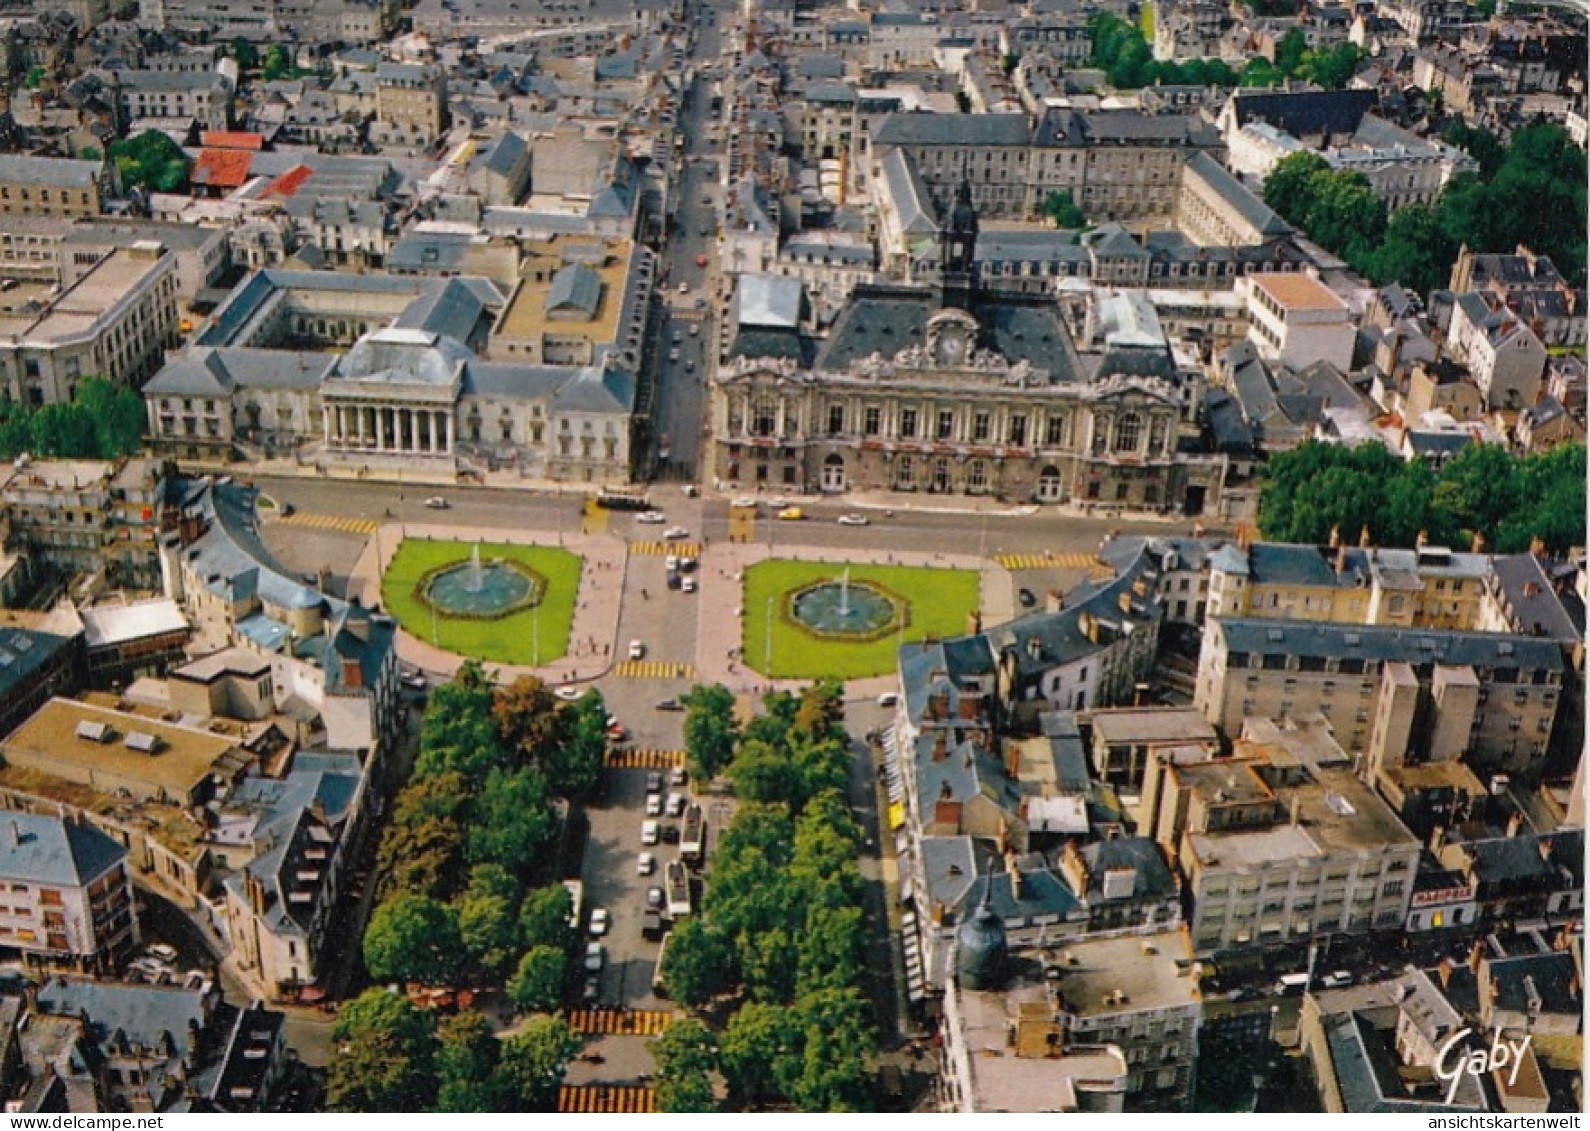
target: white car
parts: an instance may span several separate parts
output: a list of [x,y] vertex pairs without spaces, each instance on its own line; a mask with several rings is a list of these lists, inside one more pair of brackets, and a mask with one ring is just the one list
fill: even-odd
[[673,818],[683,817],[688,801],[687,797],[681,793],[670,793],[667,797],[665,804],[666,816]]
[[687,282],[679,282],[677,289],[679,294],[683,295],[689,293],[689,286]]
[[588,929],[592,936],[599,937],[607,933],[610,923],[608,910],[599,906],[592,911]]
[[587,945],[584,960],[584,969],[589,972],[600,973],[604,963],[605,955],[601,942],[592,942]]
[[440,496],[433,496],[425,499],[424,504],[427,508],[434,509],[449,509],[449,504],[446,499]]
[[681,591],[684,593],[695,593],[699,589],[695,578],[691,576],[684,576],[681,581]]
[[654,793],[647,796],[645,807],[645,813],[647,817],[658,817],[662,816],[663,810],[663,797],[659,794]]
[[674,363],[678,363],[681,357],[680,349],[675,348],[670,351],[668,358],[669,362]]
[[658,524],[662,524],[666,522],[666,517],[663,512],[655,511],[648,511],[640,514],[635,518],[638,523],[650,525]]
[[700,332],[700,328],[699,324],[694,322],[690,324],[689,333],[691,337],[699,336]]
[[637,858],[637,876],[649,876],[655,873],[656,867],[656,856],[649,852],[641,852]]
[[577,687],[565,685],[557,688],[554,693],[558,699],[571,702],[579,699],[583,696],[583,691]]
[[628,646],[628,657],[632,660],[638,660],[643,658],[645,654],[645,646],[643,642],[638,640],[631,640]]
[[665,569],[670,572],[680,569],[680,559],[678,555],[670,554],[665,556]]
[[641,828],[641,844],[651,846],[658,844],[660,837],[660,830],[658,820],[645,820]]
[[758,502],[755,498],[742,496],[733,499],[730,504],[732,508],[756,510],[758,506]]
[[663,540],[672,541],[687,539],[689,535],[688,529],[681,527],[671,527],[663,533]]
[[860,527],[869,525],[870,520],[866,517],[862,515],[853,513],[847,513],[839,516],[837,520],[839,525],[846,526]]
[[781,496],[773,496],[767,500],[767,504],[770,508],[777,509],[788,507],[790,504],[788,500]]

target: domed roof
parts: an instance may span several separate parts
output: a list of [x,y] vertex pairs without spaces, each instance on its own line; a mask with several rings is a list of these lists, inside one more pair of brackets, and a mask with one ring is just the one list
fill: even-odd
[[957,933],[957,976],[967,989],[982,990],[997,988],[1003,981],[1008,950],[1004,925],[986,903],[961,925]]
[[453,382],[459,366],[474,359],[474,353],[454,338],[419,330],[385,329],[363,336],[342,359],[335,375],[344,380],[381,381],[445,386]]

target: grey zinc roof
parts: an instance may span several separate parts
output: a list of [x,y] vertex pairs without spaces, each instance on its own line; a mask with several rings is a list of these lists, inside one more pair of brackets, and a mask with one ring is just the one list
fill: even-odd
[[316,388],[336,361],[335,356],[321,353],[262,349],[247,347],[220,347],[196,346],[166,365],[144,387],[144,395],[219,396],[229,395],[239,388],[277,389],[286,388]]
[[1188,162],[1189,168],[1196,173],[1230,206],[1261,234],[1279,236],[1291,231],[1290,226],[1256,195],[1206,152],[1198,151]]
[[437,386],[449,386],[459,379],[459,370],[474,358],[474,354],[455,338],[441,336],[423,330],[395,328],[373,332],[361,338],[350,351],[339,359],[332,379],[340,381],[376,381]]
[[936,234],[939,230],[935,207],[931,197],[922,182],[914,163],[903,150],[893,149],[886,153],[881,165],[885,189],[893,203],[903,230],[909,234],[924,235]]
[[386,260],[388,270],[397,272],[416,271],[444,272],[461,270],[466,255],[473,242],[473,237],[468,234],[452,232],[421,232],[409,230],[397,240]]
[[560,411],[600,413],[629,413],[634,409],[635,383],[633,377],[622,371],[610,368],[587,367],[577,370],[572,380],[567,380],[557,391],[553,399],[553,406]]
[[53,979],[37,992],[40,1011],[57,1015],[89,1018],[96,1043],[102,1043],[118,1032],[146,1048],[170,1047],[177,1050],[186,1050],[191,1028],[203,1031],[206,1015],[202,991],[143,985],[74,981]]
[[583,264],[574,263],[563,266],[552,277],[544,303],[545,310],[548,314],[562,310],[576,311],[588,318],[595,317],[601,296],[601,278],[596,272]]
[[1212,624],[1217,624],[1229,651],[1249,653],[1283,653],[1298,656],[1437,663],[1492,668],[1561,671],[1565,664],[1559,647],[1554,641],[1511,634],[1410,629],[1368,625],[1347,625],[1250,618],[1210,618]]
[[488,306],[497,305],[495,289],[483,280],[466,280],[452,278],[430,284],[409,304],[392,324],[392,329],[417,331],[460,342],[470,341]]
[[93,881],[125,857],[126,849],[93,825],[61,818],[20,812],[0,814],[0,877],[10,882],[27,882],[66,886],[81,886]]
[[1032,132],[1023,114],[982,114],[895,113],[888,116],[874,131],[873,142],[878,147],[905,145],[1002,146],[1025,146],[1030,142]]
[[532,366],[516,363],[473,361],[465,368],[461,395],[518,397],[549,400],[561,385],[569,379],[570,371],[566,366]]
[[29,156],[16,154],[0,154],[0,182],[44,185],[49,187],[86,189],[93,185],[98,178],[100,166],[97,162]]
[[1088,866],[1089,886],[1086,897],[1091,900],[1103,900],[1104,877],[1107,871],[1130,869],[1134,871],[1135,881],[1131,898],[1142,900],[1163,899],[1177,891],[1176,882],[1157,843],[1148,837],[1118,837],[1110,840],[1092,842],[1082,849],[1082,855]]
[[7,628],[0,630],[0,701],[7,699],[20,687],[25,686],[35,673],[72,642],[67,637],[27,629]]
[[799,279],[765,275],[745,275],[741,277],[737,300],[739,325],[745,326],[770,327],[788,329],[799,327],[801,315],[803,288]]
[[488,150],[482,156],[486,170],[504,177],[511,173],[515,165],[525,158],[528,148],[524,139],[514,132],[506,131],[489,144]]

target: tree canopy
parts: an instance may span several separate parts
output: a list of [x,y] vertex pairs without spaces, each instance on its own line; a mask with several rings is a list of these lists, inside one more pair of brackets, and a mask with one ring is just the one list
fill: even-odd
[[182,191],[187,186],[189,161],[178,144],[161,131],[150,129],[132,137],[110,143],[109,155],[115,163],[124,187],[136,186],[152,192],[170,193]]
[[7,400],[0,401],[0,459],[11,460],[25,452],[38,457],[61,458],[112,459],[140,451],[147,416],[141,397],[134,388],[91,376],[80,380],[70,403],[35,406]]
[[687,709],[683,729],[689,770],[695,781],[705,784],[718,775],[731,761],[739,732],[734,717],[734,694],[721,684],[695,686],[680,699]]
[[395,1113],[425,1110],[431,1103],[436,1090],[434,1016],[415,1009],[406,997],[373,987],[342,1007],[331,1034],[339,1054],[332,1058],[327,1077],[327,1103],[331,1110],[340,1112]]
[[376,908],[364,935],[363,954],[366,968],[377,981],[417,982],[429,985],[445,985],[456,981],[464,955],[456,912],[447,905],[422,895],[400,895]]
[[1585,446],[1565,445],[1537,455],[1515,457],[1497,445],[1470,444],[1434,473],[1422,461],[1404,462],[1376,443],[1350,447],[1313,441],[1271,457],[1263,470],[1259,519],[1261,535],[1271,540],[1322,544],[1335,528],[1342,539],[1353,543],[1365,529],[1376,546],[1412,546],[1422,531],[1432,543],[1469,546],[1478,535],[1486,548],[1505,553],[1525,551],[1536,537],[1551,551],[1560,553],[1584,541]]

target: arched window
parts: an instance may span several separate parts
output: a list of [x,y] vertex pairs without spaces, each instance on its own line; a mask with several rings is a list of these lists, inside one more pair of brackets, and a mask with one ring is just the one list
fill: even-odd
[[948,459],[942,457],[934,460],[931,475],[931,489],[937,492],[946,492],[949,488],[950,477]]
[[986,461],[980,460],[973,460],[969,465],[966,482],[966,491],[970,494],[979,494],[985,492],[988,486]]
[[895,469],[895,489],[908,490],[915,489],[914,460],[909,456],[902,455],[897,457]]
[[1141,419],[1136,413],[1125,413],[1118,421],[1116,427],[1113,447],[1116,452],[1130,452],[1137,450],[1141,429]]

